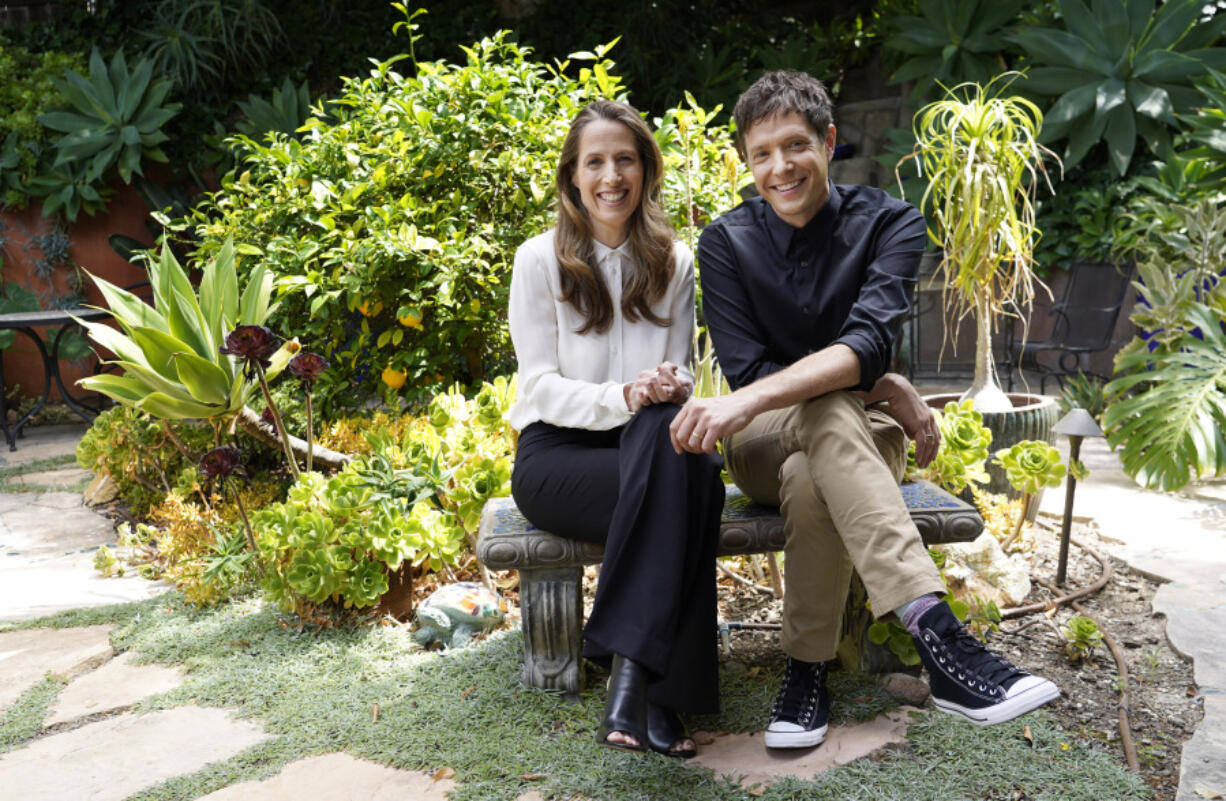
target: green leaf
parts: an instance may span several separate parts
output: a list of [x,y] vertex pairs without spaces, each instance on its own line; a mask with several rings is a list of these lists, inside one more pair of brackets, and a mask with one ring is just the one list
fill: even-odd
[[176,370],[172,360],[177,353],[190,352],[190,346],[162,330],[148,327],[138,326],[130,330],[130,337],[141,349],[144,355],[143,361],[151,368],[168,380],[177,380]]
[[151,392],[151,388],[144,382],[134,376],[127,375],[121,376],[105,374],[100,374],[79,379],[76,383],[88,391],[98,392],[120,403],[127,405],[134,405],[143,399]]
[[1062,95],[1045,117],[1045,123],[1051,125],[1069,123],[1088,113],[1093,109],[1097,99],[1098,85],[1082,85]]
[[73,319],[87,331],[91,339],[118,357],[122,360],[145,363],[145,355],[143,349],[128,336],[105,324],[89,322],[75,318]]
[[1120,176],[1126,175],[1136,143],[1136,131],[1134,114],[1128,105],[1124,104],[1116,107],[1108,114],[1105,127],[1105,136],[1110,161]]
[[249,324],[262,325],[268,317],[273,284],[273,277],[262,265],[258,265],[248,274],[248,281],[241,298],[239,314],[239,324]]
[[1151,51],[1171,48],[1178,43],[1194,24],[1202,6],[1201,0],[1168,0],[1161,4],[1146,33],[1140,40],[1137,49],[1138,58]]
[[221,406],[228,404],[232,385],[232,378],[213,362],[201,358],[191,353],[181,352],[175,356],[174,362],[177,368],[179,381],[185,385],[195,399],[205,403]]
[[128,329],[134,326],[147,326],[164,330],[168,327],[165,318],[155,309],[134,294],[87,272],[99,290],[116,320]]
[[215,415],[218,411],[218,407],[187,400],[172,397],[160,392],[152,392],[133,406],[155,417],[166,419],[206,419]]
[[1159,87],[1150,85],[1140,81],[1134,80],[1128,82],[1127,87],[1129,100],[1135,108],[1137,113],[1153,119],[1165,120],[1170,118],[1172,111],[1172,105],[1168,93]]
[[1144,388],[1108,406],[1102,420],[1111,446],[1119,451],[1125,471],[1145,487],[1170,491],[1178,489],[1197,476],[1226,474],[1226,442],[1221,435],[1226,426],[1226,335],[1222,330],[1222,321],[1203,304],[1187,308],[1187,323],[1198,328],[1201,336],[1185,333],[1169,352],[1136,349],[1122,352],[1117,365],[1117,376],[1104,390],[1113,396],[1139,387]]

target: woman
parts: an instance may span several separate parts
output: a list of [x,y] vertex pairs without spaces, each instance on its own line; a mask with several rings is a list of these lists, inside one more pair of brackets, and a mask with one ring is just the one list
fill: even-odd
[[556,174],[557,227],[522,244],[516,255],[510,293],[510,329],[519,365],[518,396],[509,421],[521,432],[511,488],[518,507],[535,526],[559,535],[606,545],[594,606],[584,631],[584,656],[610,668],[608,698],[597,741],[610,747],[688,757],[696,753],[678,714],[718,710],[714,560],[723,495],[719,457],[673,452],[668,425],[692,390],[693,380],[685,368],[694,331],[693,255],[675,236],[660,203],[662,155],[639,113],[626,104],[598,100],[579,111],[565,140]]

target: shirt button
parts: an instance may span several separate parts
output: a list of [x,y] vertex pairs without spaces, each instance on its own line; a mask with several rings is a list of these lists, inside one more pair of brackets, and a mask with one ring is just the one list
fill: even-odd
[[807,306],[803,306],[802,308],[802,312],[807,315],[808,313],[809,315],[809,307]]

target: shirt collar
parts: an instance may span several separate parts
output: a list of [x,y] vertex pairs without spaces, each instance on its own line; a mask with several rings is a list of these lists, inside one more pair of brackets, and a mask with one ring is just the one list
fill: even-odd
[[593,239],[594,253],[595,257],[598,262],[605,262],[611,254],[617,254],[623,258],[628,258],[630,254],[630,245],[629,236],[627,239],[616,248],[610,248],[597,240]]
[[787,255],[794,235],[801,234],[810,239],[823,239],[828,235],[841,207],[841,196],[835,184],[829,182],[829,195],[826,201],[813,219],[802,228],[796,228],[781,219],[767,203],[763,201],[765,223],[771,239],[780,254]]

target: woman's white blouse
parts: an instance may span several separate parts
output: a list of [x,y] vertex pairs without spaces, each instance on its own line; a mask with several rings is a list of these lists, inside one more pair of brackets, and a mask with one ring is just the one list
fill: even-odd
[[681,241],[674,244],[675,273],[664,297],[652,309],[657,315],[673,320],[672,325],[664,328],[642,319],[630,323],[620,312],[624,277],[631,267],[629,242],[613,249],[595,241],[595,257],[609,290],[615,314],[607,332],[575,333],[584,320],[571,304],[560,301],[559,273],[552,230],[528,240],[516,252],[510,290],[509,327],[519,367],[517,399],[509,414],[509,423],[519,431],[537,420],[568,428],[607,430],[626,423],[632,417],[624,398],[622,386],[634,380],[639,373],[667,361],[679,366],[678,376],[692,385],[693,379],[688,367],[695,321],[695,292],[693,255]]

